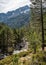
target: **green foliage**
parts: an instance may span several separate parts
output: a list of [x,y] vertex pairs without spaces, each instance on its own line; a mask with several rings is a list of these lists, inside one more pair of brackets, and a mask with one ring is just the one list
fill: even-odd
[[[13,55],[9,56],[2,60],[0,60],[0,65],[21,65],[21,64],[25,65],[46,65],[46,52],[41,52],[43,51],[39,52],[35,53],[37,54],[31,54],[33,55],[30,54],[31,50],[30,52],[28,51],[26,52],[21,52],[18,54]],[[20,59],[20,58],[24,58],[23,61],[21,60]],[[27,59],[28,56],[30,59]],[[24,57],[24,55],[25,55],[25,56]],[[20,63],[20,64],[19,64],[19,63]]]
[[19,29],[14,29],[13,32],[14,30],[15,42],[17,43],[21,43],[22,41],[23,36],[23,32]]
[[41,52],[36,54],[35,53],[32,57],[32,61],[31,64],[34,65],[46,65],[46,59],[45,61],[46,57],[46,53],[44,52],[45,53]]
[[20,29],[13,29],[7,26],[8,25],[0,24],[0,48],[4,54],[5,53],[8,52],[9,54],[12,50],[13,52],[13,49],[16,47],[14,46],[22,42],[23,34],[22,30]]
[[26,51],[19,53],[19,57],[24,57],[30,53],[30,51]]
[[20,57],[23,57],[27,55],[33,51],[29,50],[27,51],[19,52],[21,53],[17,54],[8,56],[4,59],[2,60],[0,60],[0,65],[6,65],[4,64],[8,65],[12,64],[13,65],[17,64],[18,65],[18,61]]
[[[43,52],[37,52],[37,50],[41,48],[41,30],[39,29],[39,27],[36,28],[33,26],[34,24],[32,24],[32,22],[29,23],[27,26],[25,26],[19,29],[12,29],[9,27],[3,24],[0,24],[0,45],[2,45],[3,44],[3,48],[2,47],[0,47],[3,51],[4,52],[5,49],[5,52],[8,51],[8,53],[12,52],[14,48],[13,47],[14,47],[14,45],[20,44],[22,42],[22,39],[23,37],[27,39],[28,42],[29,42],[29,49],[31,49],[31,51],[29,50],[25,52],[21,52],[22,53],[16,54],[16,55],[12,55],[0,61],[0,65],[15,65],[16,64],[16,65],[20,65],[18,64],[18,61],[20,57],[24,57],[30,54],[29,53],[31,53],[32,51],[34,51],[34,53],[36,53],[36,54],[33,54],[33,56],[32,56],[32,60],[30,60],[30,65],[46,65],[46,52],[43,53]],[[46,22],[46,15],[44,14],[44,22]],[[46,38],[46,36],[45,37]],[[5,46],[5,45],[7,45]],[[37,22],[37,21],[36,21]],[[45,27],[44,27],[45,28]],[[46,33],[46,32],[45,33]],[[8,46],[9,45],[9,46]],[[7,46],[8,46],[8,47]]]
[[13,58],[13,65],[18,64],[19,56],[16,54]]
[[[24,36],[27,40],[29,43],[29,48],[32,49],[36,48],[37,50],[41,45],[41,32],[36,31],[34,27],[32,26],[31,21],[28,26],[23,28]],[[38,36],[38,34],[39,34],[39,35]],[[35,47],[34,48],[34,46],[35,46]]]
[[13,58],[13,56],[10,56],[2,60],[0,60],[0,65],[5,65],[6,63],[6,65],[12,62]]
[[16,62],[18,62],[19,56],[16,54],[14,57],[13,61]]
[[14,39],[14,35],[12,29],[7,26],[3,24],[0,24],[0,29],[1,27],[0,34],[0,46],[2,50],[2,52],[7,52],[8,50],[8,45],[11,46],[13,45]]

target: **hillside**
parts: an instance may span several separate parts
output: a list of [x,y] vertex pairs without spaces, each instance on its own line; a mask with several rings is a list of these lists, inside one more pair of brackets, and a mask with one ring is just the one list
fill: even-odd
[[6,58],[0,61],[0,65],[46,65],[46,52],[43,53],[42,51],[35,53],[37,54],[32,54],[32,53],[28,51],[29,52],[22,52],[18,54],[9,56]]
[[[38,29],[37,30],[34,30],[35,28],[32,25],[31,21],[30,24],[31,26],[28,25],[28,26],[26,27],[25,26],[20,29],[19,29],[19,35],[18,35],[19,37],[17,38],[17,36],[15,35],[16,38],[15,39],[17,40],[15,42],[17,44],[20,41],[21,42],[21,39],[23,36],[21,35],[22,33],[20,33],[20,31],[23,32],[24,35],[24,37],[28,39],[27,41],[30,42],[29,49],[27,51],[24,51],[14,55],[9,55],[9,56],[7,56],[7,57],[1,60],[0,60],[0,65],[46,65],[46,48],[45,51],[43,51],[41,50],[41,31],[40,31],[37,33],[36,31],[38,31]],[[46,15],[45,15],[46,13],[44,15],[44,23],[46,23]],[[18,30],[15,31],[14,29],[14,35],[16,33],[18,34]],[[11,36],[13,41],[13,37]],[[46,25],[44,24],[46,26]],[[39,35],[38,34],[39,33]],[[46,38],[46,36],[45,37]],[[20,43],[19,44],[20,45]],[[12,52],[10,51],[10,52]],[[45,28],[45,27],[44,27]],[[5,29],[6,30],[6,29]],[[11,32],[10,32],[11,33]],[[46,32],[45,32],[46,33]],[[20,35],[20,36],[19,36]],[[22,37],[21,36],[22,36]],[[10,38],[11,39],[11,38]],[[9,39],[8,39],[9,40]],[[18,41],[19,40],[19,41]],[[12,42],[13,43],[13,42]],[[16,42],[17,42],[17,43]],[[34,42],[35,42],[35,43]],[[37,42],[37,43],[36,42]],[[7,51],[7,50],[6,51]]]
[[[46,46],[45,48],[46,42],[46,12],[43,12],[43,19],[44,33],[43,39],[42,38],[42,34],[43,36],[42,31],[42,27],[41,16],[41,12],[39,12],[39,9],[35,8],[32,9],[31,14],[32,18],[30,16],[30,8],[27,6],[23,6],[25,7],[22,7],[14,11],[12,11],[5,13],[0,13],[0,65],[46,65]],[[43,46],[43,42],[42,44],[43,40],[44,38],[44,44]],[[31,18],[31,20],[29,19]],[[43,48],[44,45],[44,49]]]
[[10,26],[11,27],[18,28],[28,24],[30,20],[30,7],[26,5],[26,6],[20,8],[13,11],[10,11],[6,13],[0,13],[0,22],[2,22]]

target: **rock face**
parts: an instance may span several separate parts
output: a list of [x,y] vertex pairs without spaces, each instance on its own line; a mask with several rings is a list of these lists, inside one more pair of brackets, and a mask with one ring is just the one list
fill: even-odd
[[15,10],[7,12],[8,13],[0,13],[0,22],[2,22],[9,26],[13,28],[18,28],[24,26],[22,25],[27,25],[29,23],[30,19],[30,8],[27,4],[26,6],[21,7]]
[[29,42],[23,38],[23,41],[20,43],[16,44],[15,49],[16,50],[28,49],[28,46]]
[[[28,49],[28,46],[29,42],[27,41],[28,40],[23,38],[23,44],[22,48],[23,46],[22,50],[24,47],[24,49]],[[21,43],[21,45],[22,45],[22,44]]]

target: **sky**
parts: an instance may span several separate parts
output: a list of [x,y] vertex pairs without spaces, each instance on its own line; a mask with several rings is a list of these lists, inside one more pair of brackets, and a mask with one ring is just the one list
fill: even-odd
[[7,13],[5,12],[11,11],[23,6],[31,4],[30,0],[0,0],[0,13]]

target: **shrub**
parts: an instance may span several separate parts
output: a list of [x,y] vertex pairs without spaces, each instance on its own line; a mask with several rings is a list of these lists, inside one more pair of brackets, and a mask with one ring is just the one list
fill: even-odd
[[24,52],[26,51],[19,53],[19,57],[24,57],[30,53],[28,51]]

